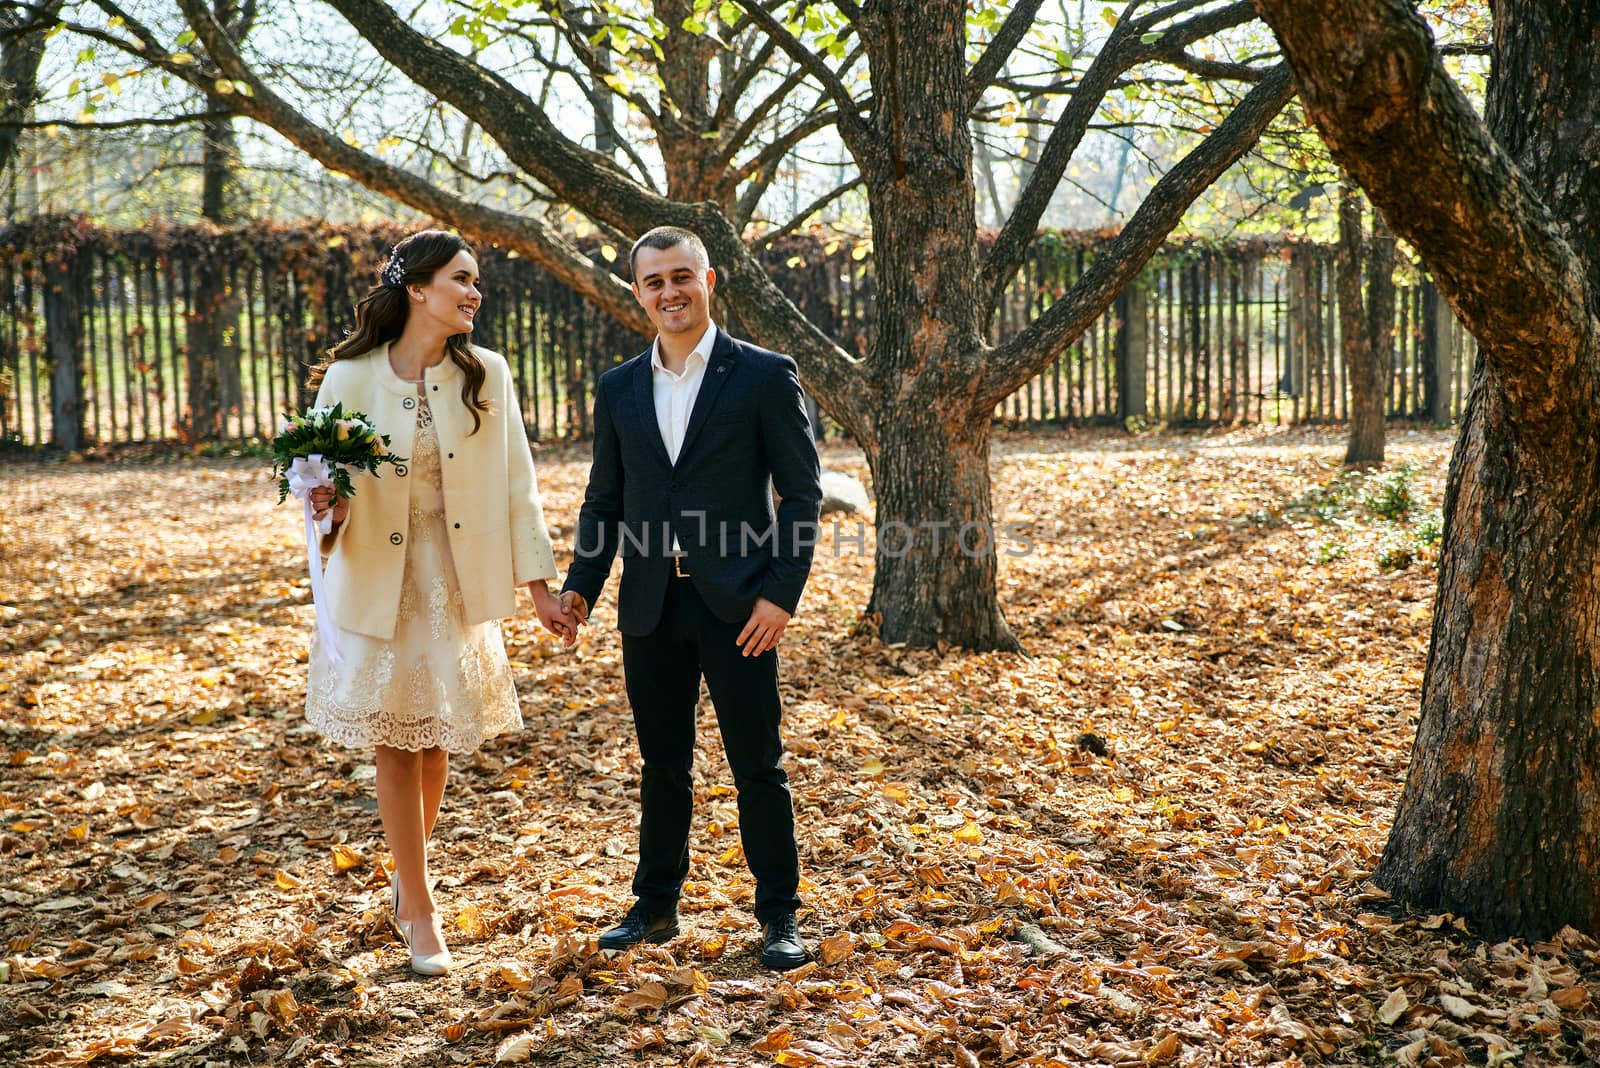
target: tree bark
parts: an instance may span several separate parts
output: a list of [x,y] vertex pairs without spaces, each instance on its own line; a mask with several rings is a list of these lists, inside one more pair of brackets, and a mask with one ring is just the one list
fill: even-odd
[[51,387],[51,446],[68,451],[80,450],[84,442],[84,405],[82,346],[82,295],[85,282],[83,264],[75,247],[65,247],[46,259],[44,267],[44,308],[46,323],[46,357],[50,367]]
[[1600,119],[1600,80],[1593,77],[1600,5],[1541,0],[1497,0],[1487,127],[1445,74],[1423,21],[1401,0],[1257,0],[1294,67],[1306,107],[1340,164],[1358,180],[1396,232],[1423,256],[1443,293],[1480,341],[1480,356],[1449,476],[1439,586],[1416,745],[1390,839],[1374,878],[1402,903],[1464,915],[1482,935],[1541,937],[1564,925],[1600,932],[1600,716],[1600,457],[1593,445],[1600,393],[1600,158],[1591,141]]
[[1367,467],[1384,463],[1388,391],[1392,380],[1395,244],[1376,213],[1370,244],[1364,228],[1362,202],[1358,192],[1347,183],[1340,186],[1339,239],[1336,287],[1343,359],[1350,390],[1350,425],[1344,462],[1349,467]]
[[[185,433],[192,441],[217,441],[226,437],[227,419],[243,402],[237,338],[240,303],[229,282],[227,264],[209,253],[199,262],[195,283],[193,311],[186,329],[186,363],[188,394]],[[237,179],[238,157],[232,116],[209,119],[202,123],[202,216],[219,228],[229,222],[229,200]],[[241,41],[249,34],[254,15],[253,3],[241,7],[229,0],[213,0],[214,16],[235,41]],[[208,111],[226,112],[229,101],[222,94],[207,93]]]
[[[37,77],[45,48],[45,34],[60,12],[64,0],[46,0],[42,3],[21,3],[14,9],[0,10],[0,122],[13,123],[26,121],[39,96]],[[0,126],[0,174],[4,173],[16,154],[20,132],[16,127]]]
[[965,65],[965,4],[960,0],[887,0],[858,23],[874,75],[873,92],[878,101],[872,147],[860,161],[874,224],[876,333],[868,364],[875,407],[867,453],[877,492],[876,577],[869,611],[881,613],[883,640],[923,646],[943,640],[975,649],[1019,649],[1000,612],[996,593],[993,537],[981,551],[963,551],[956,534],[967,529],[970,546],[992,519],[988,462],[991,409],[977,395],[983,349],[979,331],[977,226]]

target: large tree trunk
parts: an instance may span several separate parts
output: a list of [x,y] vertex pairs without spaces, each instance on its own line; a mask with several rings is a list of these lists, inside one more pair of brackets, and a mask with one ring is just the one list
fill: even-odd
[[1449,476],[1439,588],[1417,741],[1391,837],[1374,878],[1404,903],[1466,916],[1484,936],[1543,936],[1567,924],[1600,933],[1600,670],[1600,456],[1593,444],[1599,409],[1600,158],[1592,149],[1592,132],[1600,123],[1600,79],[1594,78],[1594,42],[1600,32],[1600,4],[1536,0],[1497,0],[1487,130],[1444,73],[1422,21],[1401,0],[1258,0],[1291,59],[1307,106],[1340,163],[1356,177],[1396,231],[1423,255],[1443,292],[1479,339],[1481,356]]
[[49,256],[44,264],[46,336],[46,354],[51,376],[51,445],[61,450],[76,451],[84,445],[84,404],[82,345],[83,292],[85,281],[82,260],[76,250],[63,248],[58,255]]
[[874,226],[875,305],[877,329],[869,365],[877,403],[867,450],[877,492],[876,572],[869,611],[882,614],[884,640],[927,646],[941,640],[974,649],[1019,648],[1000,612],[996,594],[995,538],[978,541],[992,520],[988,463],[991,411],[975,398],[981,370],[973,155],[966,115],[964,3],[959,0],[890,0],[861,20],[862,39],[873,56],[872,71],[894,73],[873,85],[884,106],[877,110],[875,143],[863,170]]
[[[226,258],[209,251],[198,265],[194,296],[194,310],[187,328],[188,409],[184,434],[192,441],[216,441],[227,436],[227,418],[242,407],[242,387],[238,337],[241,302],[231,285]],[[232,117],[209,119],[202,124],[202,213],[205,219],[220,227],[230,220],[229,204],[237,179],[239,160]],[[253,3],[215,0],[216,15],[237,41],[248,35],[254,16]],[[209,111],[226,112],[228,100],[214,92],[207,95]]]
[[1404,902],[1468,916],[1484,934],[1542,936],[1567,925],[1600,933],[1600,810],[1594,785],[1600,769],[1600,683],[1595,658],[1600,625],[1600,480],[1593,450],[1563,455],[1518,442],[1504,430],[1515,414],[1499,382],[1480,363],[1451,467],[1446,505],[1446,541],[1419,727],[1408,780],[1376,880]]
[[683,30],[683,22],[694,14],[694,0],[653,0],[654,14],[668,27],[659,68],[664,93],[660,109],[661,132],[658,140],[666,176],[668,197],[685,203],[716,202],[730,217],[737,206],[737,192],[719,158],[719,150],[711,120],[710,95],[711,67],[719,49],[712,37]]
[[[221,257],[206,253],[197,266],[193,310],[186,332],[186,364],[188,395],[185,435],[191,441],[215,441],[225,437],[227,415],[239,405],[240,382],[236,336],[239,305],[228,284],[227,265]],[[231,119],[205,121],[202,160],[202,211],[207,220],[221,226],[226,220],[226,191],[235,170]]]
[[1340,186],[1337,297],[1343,358],[1350,391],[1350,426],[1344,463],[1355,468],[1383,464],[1385,450],[1387,402],[1392,376],[1395,244],[1376,211],[1370,244],[1364,230],[1362,201],[1358,192],[1347,183]]
[[[37,74],[44,54],[46,31],[56,21],[63,0],[46,0],[41,3],[22,3],[11,9],[0,9],[0,123],[18,123],[26,121],[39,97]],[[20,130],[17,126],[0,125],[0,174],[4,173],[17,152]]]

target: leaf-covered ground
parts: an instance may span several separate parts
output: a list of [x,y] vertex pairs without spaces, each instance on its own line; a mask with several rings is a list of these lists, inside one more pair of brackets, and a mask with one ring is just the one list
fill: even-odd
[[[382,921],[387,894],[369,755],[333,750],[301,726],[309,599],[295,512],[277,508],[258,459],[78,463],[5,460],[0,494],[0,1063],[454,1065],[522,1058],[558,1065],[1580,1064],[1600,1059],[1597,944],[1571,931],[1547,943],[1483,944],[1452,917],[1398,914],[1365,881],[1382,847],[1411,742],[1430,620],[1437,513],[1449,435],[1397,432],[1385,474],[1341,477],[1336,432],[1254,430],[1206,434],[1001,436],[994,457],[997,517],[1019,524],[1000,564],[1005,610],[1031,657],[890,648],[863,618],[872,560],[827,535],[806,598],[783,646],[788,741],[816,963],[782,977],[761,970],[729,774],[705,710],[685,935],[670,944],[608,959],[592,938],[629,903],[637,767],[615,636],[601,620],[576,653],[563,652],[525,615],[506,628],[527,727],[455,766],[433,858],[459,970],[441,981],[413,978]],[[545,506],[566,542],[588,465],[580,448],[540,452]],[[866,476],[859,451],[829,445],[825,463]]]

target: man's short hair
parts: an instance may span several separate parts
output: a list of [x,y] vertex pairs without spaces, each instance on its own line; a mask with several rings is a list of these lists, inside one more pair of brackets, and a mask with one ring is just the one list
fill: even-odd
[[665,250],[681,245],[688,245],[702,268],[709,267],[709,255],[703,242],[697,234],[685,228],[673,226],[658,226],[641,235],[630,248],[629,259],[630,275],[637,279],[636,263],[638,251],[642,248]]

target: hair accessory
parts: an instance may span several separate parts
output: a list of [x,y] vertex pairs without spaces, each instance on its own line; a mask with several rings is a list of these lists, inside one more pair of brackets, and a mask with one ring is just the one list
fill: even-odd
[[380,281],[384,286],[394,288],[402,288],[405,272],[405,266],[402,258],[396,251],[392,251],[380,271]]

